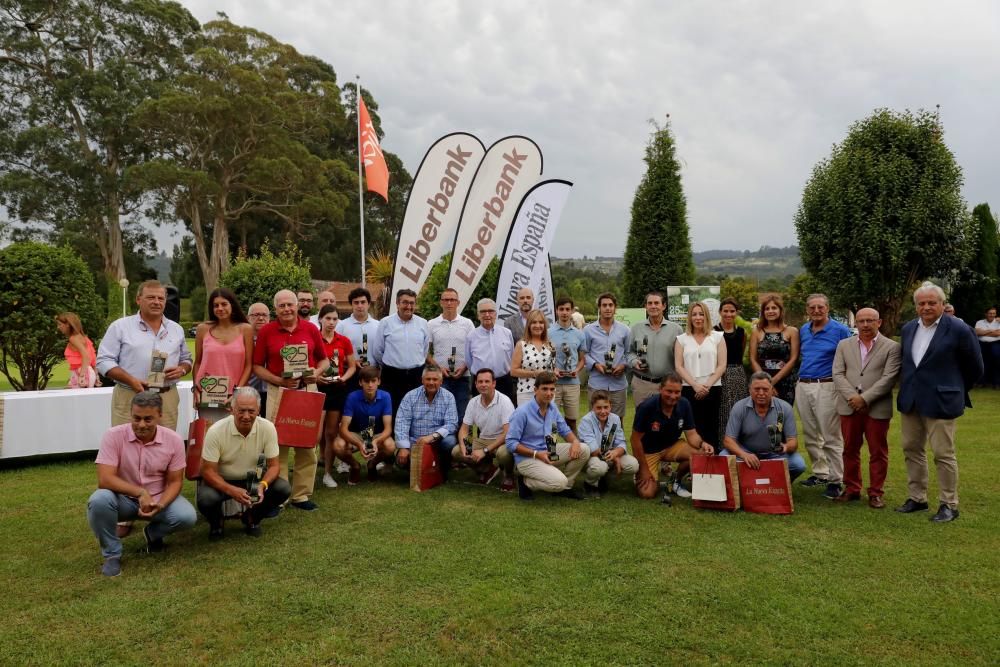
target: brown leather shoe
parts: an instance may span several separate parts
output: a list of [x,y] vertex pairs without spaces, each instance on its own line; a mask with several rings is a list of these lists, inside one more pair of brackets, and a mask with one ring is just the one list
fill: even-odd
[[834,498],[834,502],[843,503],[860,500],[860,493],[847,493],[845,492]]
[[871,508],[876,509],[882,509],[886,506],[884,501],[881,496],[870,496],[868,504]]

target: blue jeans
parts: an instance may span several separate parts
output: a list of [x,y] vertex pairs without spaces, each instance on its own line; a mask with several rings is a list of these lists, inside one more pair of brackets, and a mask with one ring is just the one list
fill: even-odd
[[[753,453],[761,460],[769,460],[784,459],[788,462],[790,481],[794,481],[798,477],[806,471],[806,465],[804,460],[798,452],[793,452],[790,454],[777,454],[772,452],[762,453]],[[718,455],[724,456],[731,455],[727,450],[723,449],[718,452]]]
[[470,380],[468,376],[459,378],[443,380],[442,386],[454,395],[459,422],[463,419],[470,396]]
[[[99,541],[104,558],[122,556],[122,544],[116,533],[116,522],[140,519],[138,500],[106,489],[98,489],[93,493],[88,501],[87,509],[88,521],[93,532]],[[172,502],[149,520],[149,535],[152,540],[159,539],[179,530],[192,528],[196,522],[196,514],[194,508],[182,495],[178,495]]]

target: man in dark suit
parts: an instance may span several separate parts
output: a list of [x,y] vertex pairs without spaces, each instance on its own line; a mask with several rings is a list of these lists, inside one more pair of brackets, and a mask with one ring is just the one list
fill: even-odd
[[862,308],[857,312],[855,322],[858,328],[858,336],[840,341],[835,353],[833,365],[833,379],[836,391],[836,406],[844,441],[843,461],[845,490],[834,501],[841,502],[859,500],[861,496],[861,449],[863,438],[867,439],[869,451],[869,477],[868,498],[869,506],[874,509],[884,509],[883,488],[887,473],[889,453],[887,436],[892,415],[892,391],[900,372],[900,344],[878,333],[881,321],[878,311],[871,308]]
[[902,330],[902,361],[900,389],[896,404],[902,418],[902,445],[906,463],[909,486],[909,499],[895,511],[905,513],[928,510],[927,493],[928,472],[925,451],[928,442],[931,446],[937,471],[940,494],[940,505],[937,513],[930,519],[935,522],[948,522],[958,518],[958,469],[954,445],[955,423],[966,407],[972,407],[968,391],[983,373],[983,362],[977,341],[971,329],[955,317],[944,317],[944,292],[936,285],[926,281],[913,293],[918,318],[907,323]]

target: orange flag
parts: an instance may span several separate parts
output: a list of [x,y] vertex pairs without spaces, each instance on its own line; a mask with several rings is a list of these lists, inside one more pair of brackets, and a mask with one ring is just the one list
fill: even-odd
[[377,192],[387,203],[388,199],[388,190],[389,172],[367,109],[363,99],[359,95],[359,111],[360,125],[359,138],[361,154],[363,158],[368,191]]

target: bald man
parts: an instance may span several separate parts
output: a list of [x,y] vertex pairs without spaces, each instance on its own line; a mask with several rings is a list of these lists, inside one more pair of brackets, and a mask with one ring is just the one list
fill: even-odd
[[513,339],[515,342],[523,338],[526,319],[528,314],[534,308],[534,292],[529,288],[521,288],[517,294],[518,312],[512,314],[504,320],[504,326],[511,331]]
[[881,321],[878,311],[872,308],[863,308],[857,312],[855,321],[859,335],[840,341],[835,352],[833,366],[833,377],[836,394],[836,405],[844,442],[843,460],[845,488],[834,502],[849,502],[861,499],[861,447],[863,438],[867,440],[869,452],[869,486],[867,492],[869,506],[874,509],[884,509],[883,488],[887,473],[889,452],[887,438],[892,412],[892,389],[900,373],[901,357],[899,344],[879,332]]

